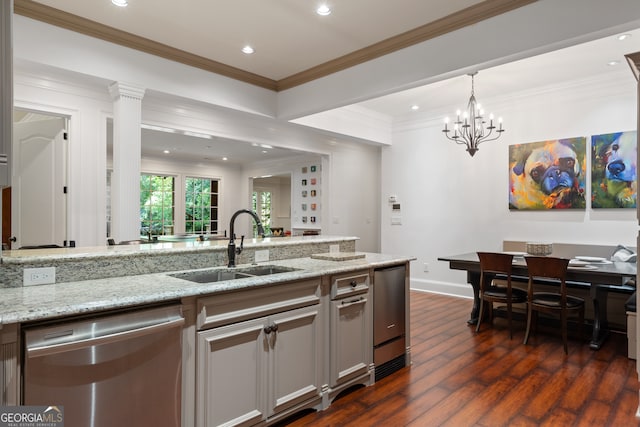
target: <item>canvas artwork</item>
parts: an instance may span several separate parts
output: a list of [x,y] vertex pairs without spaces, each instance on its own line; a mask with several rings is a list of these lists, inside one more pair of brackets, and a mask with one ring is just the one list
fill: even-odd
[[621,132],[596,135],[591,137],[592,162],[591,167],[591,204],[592,208],[636,208],[637,200],[637,131]]
[[586,207],[585,195],[586,157],[586,138],[582,137],[571,138],[520,144],[509,146],[509,208],[513,210],[583,209]]

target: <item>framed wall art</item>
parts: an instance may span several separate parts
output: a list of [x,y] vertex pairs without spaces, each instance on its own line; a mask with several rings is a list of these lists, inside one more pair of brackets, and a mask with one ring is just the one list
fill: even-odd
[[602,208],[636,208],[637,202],[637,131],[619,132],[591,136],[591,207],[595,209]]
[[570,138],[519,144],[509,146],[509,209],[516,210],[582,209],[586,208],[585,194],[586,164],[586,137],[581,137]]

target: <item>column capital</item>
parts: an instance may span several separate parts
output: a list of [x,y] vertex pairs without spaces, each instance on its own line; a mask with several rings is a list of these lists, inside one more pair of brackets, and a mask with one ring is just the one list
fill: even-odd
[[114,102],[122,97],[132,98],[133,99],[142,100],[145,93],[146,89],[132,84],[121,82],[115,82],[109,85],[109,92]]

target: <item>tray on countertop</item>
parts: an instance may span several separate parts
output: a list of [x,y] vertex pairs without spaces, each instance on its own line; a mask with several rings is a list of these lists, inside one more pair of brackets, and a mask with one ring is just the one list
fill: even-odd
[[342,261],[358,259],[365,258],[365,253],[349,252],[337,252],[335,253],[327,253],[313,254],[309,256],[313,259],[316,259],[334,261]]

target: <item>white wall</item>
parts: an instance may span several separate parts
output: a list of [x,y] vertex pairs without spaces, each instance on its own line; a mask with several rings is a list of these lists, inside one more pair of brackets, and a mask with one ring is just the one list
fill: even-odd
[[[501,250],[502,240],[508,240],[635,245],[636,225],[634,209],[618,210],[593,210],[588,206],[585,211],[509,211],[508,206],[508,145],[629,130],[636,129],[636,101],[635,82],[629,69],[620,69],[619,78],[612,81],[591,81],[575,82],[570,86],[534,89],[499,99],[479,99],[483,104],[504,116],[506,131],[500,139],[480,146],[480,150],[473,158],[460,146],[446,140],[442,133],[442,118],[454,111],[431,111],[415,119],[396,123],[393,138],[393,146],[384,148],[382,158],[382,221],[381,232],[382,252],[413,255],[418,258],[412,265],[412,286],[416,288],[470,296],[471,288],[466,284],[466,273],[449,270],[448,264],[437,260],[439,256],[482,250]],[[401,207],[401,225],[391,225],[391,208],[386,198],[396,194]],[[590,176],[587,180],[587,201],[590,196]],[[587,152],[587,171],[590,171],[590,152]],[[426,262],[430,272],[422,271]]]
[[[224,93],[202,94],[195,99],[189,98],[196,91],[218,92],[217,85],[203,86],[189,78],[193,72],[191,68],[162,59],[135,55],[135,60],[127,65],[127,81],[131,83],[153,83],[153,88],[146,92],[142,102],[142,123],[204,133],[242,141],[268,144],[298,151],[321,161],[323,190],[322,197],[323,217],[332,219],[323,225],[323,234],[356,236],[360,238],[356,245],[357,250],[375,252],[380,251],[379,207],[380,149],[362,141],[282,121],[259,114],[246,112],[270,104],[263,98],[229,108],[221,107],[230,101]],[[112,71],[115,54],[117,63],[132,52],[59,29],[18,17],[16,24],[17,41],[15,48],[16,65],[14,69],[16,83],[15,102],[18,107],[70,116],[69,202],[69,239],[75,240],[78,246],[104,245],[106,237],[106,219],[107,119],[112,117],[113,105],[108,93],[108,85],[121,76],[121,72]],[[212,170],[213,166],[191,165],[170,165],[165,162],[143,162],[143,172],[208,175],[212,173],[221,176],[221,228],[225,229],[233,212],[249,206],[249,177],[265,175],[248,170],[257,167]],[[79,61],[70,61],[68,69],[45,51],[60,49],[72,53],[77,42],[77,57],[91,45],[90,64]],[[45,32],[36,38],[28,30],[35,28]],[[145,58],[153,65],[153,77],[147,80],[150,67]],[[217,96],[226,96],[218,105],[202,101],[217,102]],[[277,173],[281,172],[277,163],[270,168]],[[164,93],[162,82],[171,82]],[[42,52],[43,63],[36,62],[41,58],[35,52]],[[242,103],[243,95],[235,100]]]
[[78,82],[71,84],[59,81],[56,76],[45,73],[33,74],[20,70],[14,74],[14,103],[16,107],[37,111],[42,111],[68,117],[70,121],[69,138],[69,164],[75,166],[68,169],[69,182],[67,232],[69,240],[75,240],[78,246],[105,244],[106,204],[106,119],[111,114],[112,104],[105,85],[103,92]]

